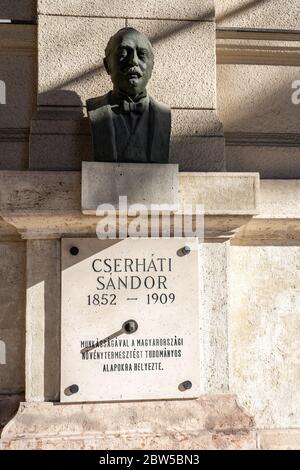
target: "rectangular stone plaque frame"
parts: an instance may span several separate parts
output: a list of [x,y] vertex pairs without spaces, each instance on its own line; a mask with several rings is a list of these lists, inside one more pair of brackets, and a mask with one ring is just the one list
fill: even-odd
[[[134,400],[195,398],[200,395],[200,368],[198,254],[196,239],[146,239],[102,240],[87,238],[62,239],[62,308],[61,331],[61,402],[115,401]],[[134,320],[139,328],[133,333],[126,332],[128,320]],[[183,250],[186,245],[192,247],[190,252]]]

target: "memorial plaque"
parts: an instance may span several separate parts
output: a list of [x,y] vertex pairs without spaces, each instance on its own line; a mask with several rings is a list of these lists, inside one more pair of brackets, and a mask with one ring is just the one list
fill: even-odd
[[61,355],[61,402],[70,402],[194,398],[200,395],[200,374],[198,256],[198,251],[191,249],[191,239],[149,239],[103,240],[83,238],[77,239],[62,239],[62,296]]

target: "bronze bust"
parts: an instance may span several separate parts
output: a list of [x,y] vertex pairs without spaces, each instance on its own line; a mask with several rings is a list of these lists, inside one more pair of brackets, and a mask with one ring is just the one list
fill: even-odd
[[95,161],[108,162],[153,163],[167,163],[169,158],[169,147],[171,123],[171,111],[166,105],[159,103],[147,94],[146,88],[152,73],[154,62],[154,57],[151,43],[145,35],[132,28],[123,28],[110,38],[105,51],[104,65],[107,72],[110,76],[113,84],[113,90],[103,96],[87,100],[87,109],[91,126]]

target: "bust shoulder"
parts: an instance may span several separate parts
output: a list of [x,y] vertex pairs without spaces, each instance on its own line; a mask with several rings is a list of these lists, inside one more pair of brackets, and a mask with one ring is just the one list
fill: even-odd
[[171,112],[170,108],[167,105],[156,100],[152,97],[151,96],[149,97],[151,105],[165,114],[170,114]]
[[92,111],[109,104],[109,97],[110,93],[108,93],[104,95],[99,97],[91,98],[86,101],[87,111]]

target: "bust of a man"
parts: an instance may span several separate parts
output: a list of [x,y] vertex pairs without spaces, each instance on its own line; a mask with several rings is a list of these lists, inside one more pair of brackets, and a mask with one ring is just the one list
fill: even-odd
[[110,38],[105,51],[104,65],[107,72],[110,76],[113,84],[113,90],[103,96],[87,100],[87,109],[91,126],[95,161],[108,162],[151,163],[167,163],[169,158],[169,147],[171,123],[171,112],[168,107],[156,101],[148,95],[146,89],[148,82],[151,77],[154,63],[154,57],[151,43],[145,35],[132,28],[123,28]]

